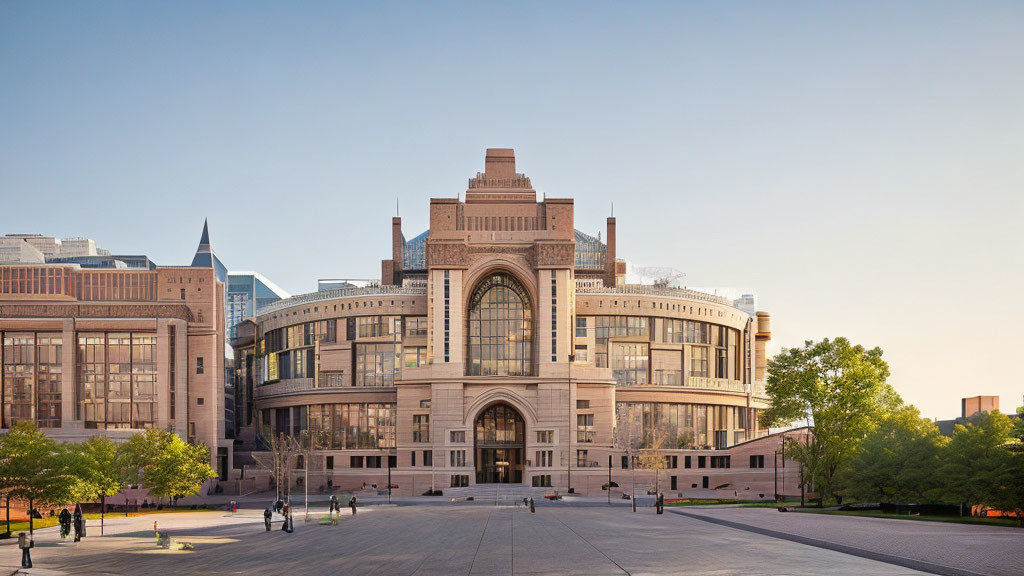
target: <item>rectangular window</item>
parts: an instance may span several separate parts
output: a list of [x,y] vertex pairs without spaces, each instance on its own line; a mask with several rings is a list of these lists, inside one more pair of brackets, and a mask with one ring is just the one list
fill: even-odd
[[590,407],[590,400],[577,400],[577,409],[589,409]]
[[684,457],[684,468],[688,469],[692,467],[691,464],[691,456],[688,455]]
[[699,455],[698,458],[698,468],[706,468],[706,461],[707,457],[703,455]]
[[181,290],[180,288],[180,298],[181,300],[185,300],[186,298],[186,291],[183,287]]
[[427,335],[427,317],[405,317],[405,331],[404,333],[406,337],[419,337]]
[[576,331],[575,329],[576,338],[586,338],[587,334],[587,317],[577,317],[576,320]]
[[469,475],[456,475],[451,475],[451,487],[469,487]]
[[621,468],[624,469],[628,469],[629,465],[629,459],[627,455],[623,455],[622,457],[621,455]]
[[589,363],[589,358],[588,349],[586,345],[576,345],[575,350],[574,361],[582,363]]
[[413,415],[413,442],[415,443],[430,442],[430,430],[429,415]]
[[551,487],[551,475],[536,475],[532,476],[531,482],[533,487]]
[[613,353],[612,363],[613,375],[618,386],[638,386],[647,384],[649,360],[648,343],[613,343],[612,347]]
[[382,468],[382,456],[366,456],[365,458],[366,468]]
[[420,400],[419,405],[420,409],[430,409],[431,405],[431,400],[429,399],[423,399],[425,400]]
[[689,346],[690,356],[690,367],[689,376],[694,377],[709,377],[709,349],[705,346]]
[[204,374],[204,357],[196,357],[196,374]]
[[327,456],[325,465],[327,470],[333,470],[334,468],[334,456]]
[[678,489],[677,484],[677,476],[671,476],[670,479],[670,490],[674,491]]
[[764,455],[751,455],[749,458],[750,468],[764,468]]
[[587,467],[589,463],[588,456],[588,450],[583,449],[581,450],[577,450],[576,467]]
[[414,368],[426,365],[426,347],[418,347],[406,346],[403,347],[404,367],[410,368]]
[[447,363],[450,361],[450,307],[450,271],[445,269],[443,279],[443,303],[444,309],[443,318],[444,322],[443,341],[444,362]]
[[424,450],[423,453],[423,466],[428,467],[433,466],[432,459],[432,450]]
[[371,343],[355,345],[356,353],[355,363],[356,367],[355,386],[393,386],[395,378],[400,372],[400,366],[398,361],[400,348],[400,344],[387,342],[389,343]]
[[411,458],[411,466],[414,467],[416,466],[416,454],[415,450],[410,452]]
[[455,444],[461,444],[466,442],[466,431],[450,431],[450,443]]
[[594,414],[579,414],[577,417],[577,442],[584,443],[589,443],[594,441]]
[[466,450],[451,450],[450,453],[450,467],[462,467],[466,466]]
[[551,362],[557,362],[557,281],[554,270],[552,271],[551,286]]
[[547,430],[545,431],[537,431],[537,443],[544,444],[548,444],[553,442],[553,431]]

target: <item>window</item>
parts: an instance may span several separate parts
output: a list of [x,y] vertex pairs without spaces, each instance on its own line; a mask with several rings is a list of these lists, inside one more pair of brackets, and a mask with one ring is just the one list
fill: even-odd
[[186,291],[183,287],[181,290],[180,288],[180,298],[181,300],[185,300],[186,298]]
[[415,347],[407,346],[403,348],[404,367],[410,368],[414,368],[426,365],[426,347]]
[[428,467],[433,466],[432,459],[432,450],[424,450],[423,453],[423,466]]
[[469,475],[451,475],[451,487],[469,487]]
[[709,344],[709,327],[707,323],[694,321],[686,321],[684,328],[685,342],[692,344]]
[[395,317],[387,316],[364,316],[356,318],[357,333],[359,338],[371,338],[391,335],[393,332],[393,328],[400,328],[400,319]]
[[627,455],[623,455],[622,457],[621,455],[621,468],[624,469],[628,469],[629,465],[629,459]]
[[582,450],[577,450],[576,467],[584,467],[588,466],[588,450],[584,449]]
[[691,456],[688,455],[684,457],[684,468],[688,469],[692,467],[691,462]]
[[350,456],[350,468],[364,468],[364,456]]
[[532,476],[532,487],[551,487],[551,475],[547,474],[548,475],[536,475]]
[[410,452],[411,456],[411,466],[414,467],[416,466],[416,454],[415,450]]
[[196,374],[204,374],[204,357],[196,357]]
[[577,442],[586,443],[594,442],[594,414],[579,414],[577,417]]
[[698,468],[705,468],[706,466],[706,461],[707,457],[703,455],[699,455],[698,458]]
[[421,409],[430,409],[431,405],[431,401],[430,399],[426,399],[424,400],[420,400],[420,401],[419,405]]
[[589,362],[588,349],[586,345],[575,345],[575,354],[574,359],[576,362],[585,363]]
[[365,456],[366,468],[382,468],[382,456]]
[[576,338],[586,338],[587,334],[587,317],[576,317],[576,328],[575,332]]
[[694,377],[709,377],[709,349],[705,346],[690,346],[690,369],[689,376]]
[[405,317],[405,337],[412,337],[427,336],[427,317]]
[[398,362],[400,345],[393,343],[369,343],[356,345],[356,379],[355,386],[393,386],[396,375],[400,373]]
[[470,300],[468,326],[469,339],[467,371],[468,375],[497,375],[526,376],[532,374],[532,313],[531,302],[525,289],[511,277],[505,274],[491,274],[477,286]]
[[204,405],[204,398],[202,397],[198,397],[197,400],[197,405],[201,405],[200,406]]
[[553,466],[553,450],[542,450],[536,452],[536,465],[539,467],[549,467]]
[[334,468],[334,456],[327,456],[326,458],[326,462],[325,467],[329,470],[333,470]]
[[711,462],[711,468],[731,468],[730,464],[731,456],[713,456],[710,458]]
[[666,468],[673,469],[678,468],[678,457],[674,455],[665,455]]
[[670,490],[674,491],[678,489],[677,486],[677,476],[671,476],[670,479]]
[[613,352],[612,365],[614,378],[619,386],[647,385],[648,369],[648,343],[613,343],[612,348]]
[[577,400],[577,409],[589,409],[590,407],[590,400]]
[[320,387],[327,387],[331,388],[338,387],[342,387],[343,385],[344,372],[341,370],[333,370],[331,371],[322,371],[320,374]]
[[716,369],[715,378],[729,378],[728,369],[728,354],[726,349],[720,348],[716,348],[715,352],[716,356],[715,371]]
[[764,455],[750,455],[749,460],[749,468],[764,468]]
[[537,443],[544,444],[548,444],[553,442],[553,431],[548,430],[546,431],[537,431]]
[[466,442],[466,431],[450,431],[450,443],[457,444],[461,444]]
[[466,467],[466,450],[451,450],[450,453],[450,467]]
[[430,442],[430,430],[429,415],[413,415],[413,443]]

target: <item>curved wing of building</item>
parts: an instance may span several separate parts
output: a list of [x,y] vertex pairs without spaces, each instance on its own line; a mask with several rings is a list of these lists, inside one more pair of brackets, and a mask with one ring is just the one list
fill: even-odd
[[[758,412],[764,408],[764,344],[771,337],[768,314],[751,315],[724,298],[688,289],[623,285],[615,253],[615,218],[608,218],[604,241],[575,229],[573,200],[547,197],[540,202],[529,178],[516,171],[512,149],[489,149],[483,172],[470,179],[463,199],[437,198],[430,201],[430,229],[406,242],[399,217],[392,220],[392,258],[383,262],[381,285],[327,290],[281,300],[260,309],[237,353],[250,357],[254,426],[261,437],[310,431],[324,440],[319,485],[347,489],[380,483],[389,465],[396,491],[417,495],[430,489],[471,490],[474,485],[502,483],[600,493],[611,475],[633,467],[633,457],[645,451],[662,450],[671,470],[662,479],[664,489],[742,487],[765,491],[774,448],[758,441],[767,432],[758,425]],[[751,458],[741,464],[747,477],[732,469],[734,455]]]

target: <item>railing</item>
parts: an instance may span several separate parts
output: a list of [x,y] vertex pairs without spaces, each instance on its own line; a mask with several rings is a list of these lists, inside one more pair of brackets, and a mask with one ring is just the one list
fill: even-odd
[[255,398],[274,396],[315,390],[313,378],[295,378],[282,380],[274,383],[260,385],[255,387],[253,392]]
[[307,303],[346,297],[372,295],[426,295],[426,286],[399,286],[385,285],[383,286],[355,287],[321,291],[295,296],[268,304],[258,309],[257,316],[265,315],[280,310]]
[[746,385],[739,381],[720,378],[697,377],[693,376],[688,378],[685,388],[697,388],[701,389],[745,393],[747,392]]
[[685,288],[656,287],[647,285],[628,285],[616,287],[595,287],[577,282],[576,290],[577,294],[613,294],[659,296],[697,300],[729,306],[733,306],[733,301],[723,297]]

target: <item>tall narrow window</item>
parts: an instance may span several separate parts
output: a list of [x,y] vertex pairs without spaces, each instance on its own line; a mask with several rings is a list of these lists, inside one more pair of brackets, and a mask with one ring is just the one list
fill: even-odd
[[443,317],[443,323],[444,321],[443,332],[444,362],[447,363],[450,361],[450,271],[444,270],[443,301],[444,308]]
[[554,270],[552,271],[551,286],[551,362],[557,362],[557,281]]
[[469,375],[525,376],[532,374],[532,310],[529,297],[526,291],[518,282],[508,275],[499,273],[487,277],[477,287],[470,301],[469,314],[469,354],[467,371]]

